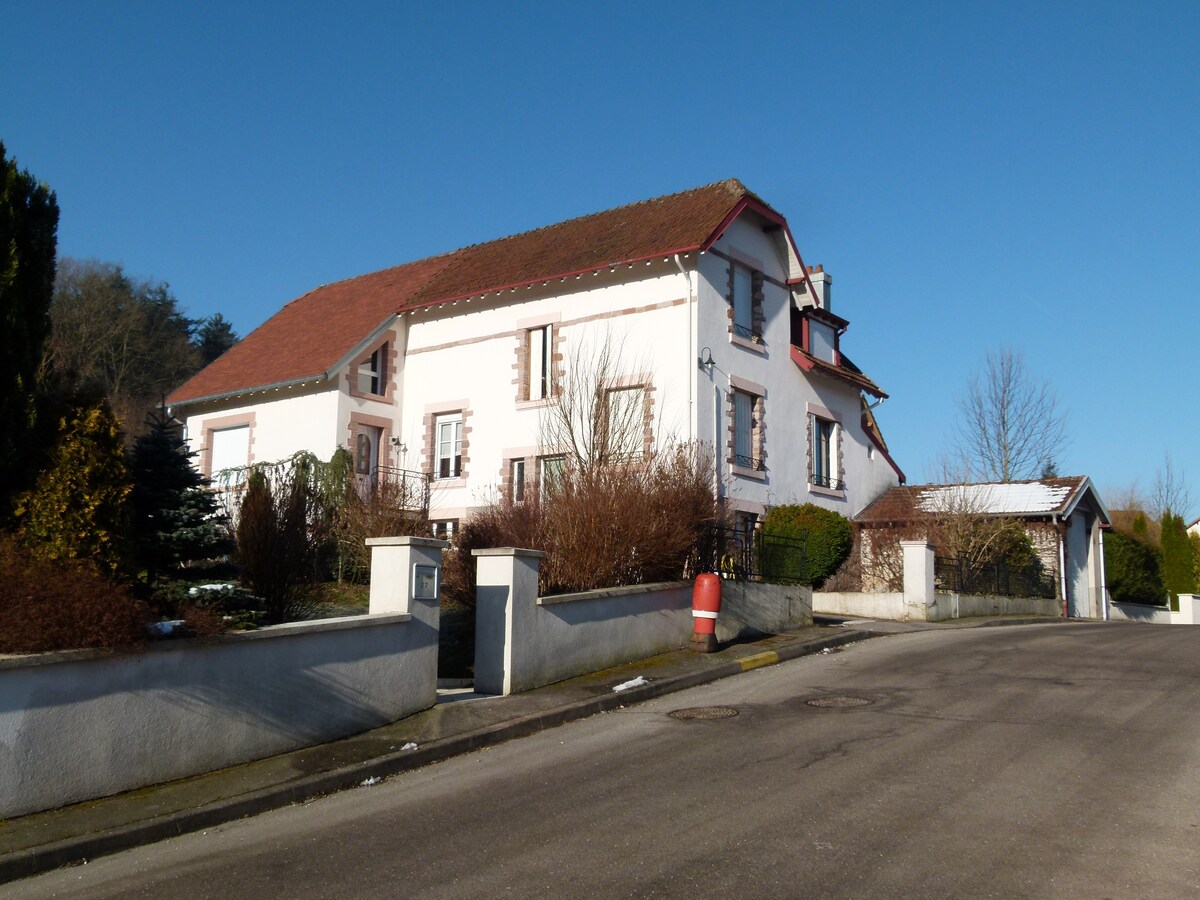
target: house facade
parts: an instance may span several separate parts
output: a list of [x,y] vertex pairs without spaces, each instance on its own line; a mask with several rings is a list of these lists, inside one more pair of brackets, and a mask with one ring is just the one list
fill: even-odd
[[291,303],[167,398],[173,414],[183,420],[204,474],[283,459],[303,449],[327,459],[339,445],[354,454],[356,474],[368,480],[409,472],[429,481],[430,516],[444,533],[502,492],[518,500],[567,462],[571,448],[548,441],[547,422],[572,380],[589,377],[589,364],[604,356],[601,415],[642,424],[623,432],[612,454],[633,458],[667,442],[711,445],[715,489],[748,523],[778,502],[814,502],[851,516],[904,477],[888,452],[873,411],[887,395],[844,355],[840,341],[849,322],[832,311],[830,275],[802,263],[785,218],[735,180],[619,208],[317,288]]

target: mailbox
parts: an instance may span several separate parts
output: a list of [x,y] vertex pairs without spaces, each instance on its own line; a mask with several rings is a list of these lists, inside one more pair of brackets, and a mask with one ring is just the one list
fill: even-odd
[[439,599],[440,579],[440,565],[416,563],[412,566],[411,598],[415,600],[428,600],[433,601]]

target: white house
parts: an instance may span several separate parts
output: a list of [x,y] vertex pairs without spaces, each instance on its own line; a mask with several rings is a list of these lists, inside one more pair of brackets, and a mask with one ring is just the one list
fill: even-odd
[[327,459],[337,445],[350,449],[364,478],[393,470],[415,470],[432,481],[431,518],[445,531],[500,491],[537,479],[563,461],[563,447],[543,446],[542,418],[573,364],[605,344],[617,349],[623,367],[605,388],[611,408],[641,409],[645,424],[642,451],[665,438],[706,443],[716,448],[714,479],[726,501],[749,521],[776,503],[813,501],[851,516],[905,477],[890,457],[872,411],[887,395],[843,354],[840,340],[848,322],[831,309],[831,276],[804,265],[785,218],[734,179],[588,216],[320,287],[296,299],[167,398],[172,411],[183,420],[204,472],[281,459],[303,449]]

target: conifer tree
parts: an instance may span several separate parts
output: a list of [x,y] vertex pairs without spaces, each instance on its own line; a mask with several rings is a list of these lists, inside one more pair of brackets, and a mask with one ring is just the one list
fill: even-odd
[[133,484],[130,497],[132,550],[133,560],[152,587],[159,576],[177,576],[183,564],[190,561],[211,559],[230,553],[233,547],[216,495],[209,489],[209,482],[189,462],[198,454],[188,450],[178,426],[162,409],[148,416],[147,431],[136,440],[128,458]]
[[1174,606],[1179,593],[1191,593],[1196,590],[1195,571],[1193,552],[1182,516],[1176,515],[1169,510],[1162,516],[1161,524],[1162,579]]
[[56,198],[46,185],[38,183],[28,171],[19,171],[15,161],[6,157],[4,145],[0,142],[0,514],[8,514],[7,502],[19,488],[28,485],[28,476],[33,470],[33,434],[37,416],[37,375],[41,363],[43,346],[51,328],[49,314],[55,274],[56,234],[59,213]]

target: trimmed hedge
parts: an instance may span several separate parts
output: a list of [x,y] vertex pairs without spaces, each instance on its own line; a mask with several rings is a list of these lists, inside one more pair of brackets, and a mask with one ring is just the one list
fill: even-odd
[[791,504],[774,507],[766,515],[763,525],[763,535],[805,540],[806,576],[800,580],[818,587],[837,570],[850,554],[853,543],[853,526],[847,518],[833,511],[809,503],[800,505]]
[[1114,529],[1106,535],[1104,547],[1105,579],[1113,601],[1118,602],[1163,606],[1167,604],[1168,596],[1162,579],[1159,553],[1154,547],[1134,535]]

